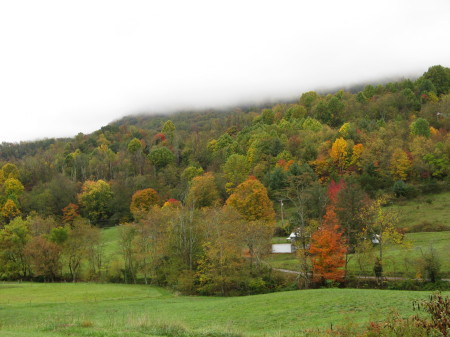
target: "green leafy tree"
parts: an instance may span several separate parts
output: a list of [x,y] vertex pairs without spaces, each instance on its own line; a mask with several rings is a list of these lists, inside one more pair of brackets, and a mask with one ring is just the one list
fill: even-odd
[[308,116],[304,122],[303,121],[302,128],[306,130],[316,131],[320,131],[322,128],[322,124],[317,120],[313,118],[309,117]]
[[137,268],[136,253],[134,248],[133,243],[137,235],[137,227],[132,224],[124,224],[119,227],[119,242],[124,262],[124,277],[126,283],[136,283],[136,276]]
[[265,109],[262,111],[261,118],[262,122],[269,125],[273,124],[275,119],[275,115],[273,111],[270,109]]
[[195,177],[202,175],[204,172],[202,168],[200,167],[192,166],[188,166],[183,172],[181,175],[181,177],[184,181],[189,182]]
[[430,137],[430,126],[427,120],[423,118],[419,118],[410,124],[410,131],[412,135],[418,136],[422,136],[428,138]]
[[450,91],[450,72],[449,68],[446,68],[440,65],[436,65],[431,67],[423,74],[423,78],[430,80],[436,89],[436,93],[439,95],[446,94]]
[[246,156],[237,154],[232,154],[227,160],[223,166],[222,169],[225,175],[227,181],[226,186],[226,190],[231,192],[234,188],[245,180],[248,176],[250,172],[250,164],[247,159]]
[[76,282],[79,278],[80,272],[84,261],[94,257],[90,248],[92,247],[92,243],[99,239],[99,229],[91,226],[85,219],[79,218],[74,221],[68,234],[68,238],[64,241],[63,248],[63,252],[68,269],[69,270],[72,282]]
[[4,228],[0,230],[0,274],[12,279],[22,279],[28,277],[30,274],[30,267],[24,250],[26,245],[31,238],[30,232],[26,222],[19,217],[17,217],[8,224],[4,226]]
[[3,184],[4,195],[5,194],[7,198],[12,198],[12,197],[16,198],[20,196],[24,190],[24,186],[22,184],[18,179],[14,178],[7,178]]
[[152,149],[149,155],[149,158],[152,163],[156,168],[158,170],[159,170],[165,167],[171,163],[174,162],[175,157],[174,155],[168,148],[164,147],[158,147],[153,149]]
[[305,106],[308,111],[309,112],[310,112],[312,107],[319,97],[319,96],[316,92],[312,91],[308,91],[310,92],[303,93],[299,101],[301,105]]
[[93,181],[88,180],[83,184],[81,192],[78,195],[78,200],[82,208],[81,209],[82,213],[96,225],[106,225],[112,213],[111,204],[113,197],[110,185],[103,180]]
[[173,141],[176,128],[174,124],[171,120],[167,120],[164,124],[161,131],[172,143]]

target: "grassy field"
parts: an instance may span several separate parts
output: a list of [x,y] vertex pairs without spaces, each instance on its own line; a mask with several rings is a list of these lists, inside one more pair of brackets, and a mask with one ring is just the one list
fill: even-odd
[[[387,246],[384,251],[384,270],[386,275],[391,276],[403,276],[414,277],[417,272],[417,260],[426,252],[432,247],[436,252],[439,257],[441,264],[441,271],[444,277],[450,278],[450,231],[445,232],[411,233],[405,235],[406,246]],[[267,259],[272,267],[285,269],[298,270],[298,261],[294,254],[273,254]],[[349,271],[356,273],[361,273],[355,259],[351,258],[349,265]],[[372,273],[372,266],[365,266],[366,273]],[[373,254],[377,254],[376,249]]]
[[[404,246],[391,246],[386,248],[384,256],[384,260],[385,264],[384,269],[386,275],[397,276],[404,276],[413,277],[417,274],[418,268],[417,260],[432,247],[436,251],[441,263],[441,271],[444,277],[450,278],[450,231],[443,232],[431,232],[407,233],[404,240],[408,243]],[[390,207],[398,211],[400,220],[399,228],[409,228],[415,225],[426,222],[450,226],[450,192],[432,195],[422,196],[413,200],[401,201]],[[298,270],[298,261],[294,254],[276,254],[269,257],[268,262],[275,268]],[[360,268],[353,257],[349,264],[349,271],[356,273],[361,273]],[[287,243],[286,237],[274,237],[271,243]],[[365,269],[366,274],[372,274],[372,266],[367,265]],[[374,251],[374,255],[378,252]]]
[[105,255],[109,258],[112,258],[120,254],[118,242],[119,242],[119,236],[118,227],[109,227],[111,228],[106,228],[102,230],[101,234],[102,236],[102,241],[105,246],[104,247],[104,251]]
[[411,303],[414,299],[425,298],[428,293],[424,292],[342,289],[326,289],[295,291],[243,297],[226,298],[177,296],[164,289],[140,285],[96,284],[54,284],[4,283],[0,286],[0,335],[5,337],[18,336],[48,337],[53,336],[131,336],[230,336],[303,336],[306,330],[315,330],[343,324],[351,318],[351,322],[361,324],[370,320],[381,320],[394,308],[402,315],[407,316],[412,314]]
[[390,207],[398,211],[400,219],[399,227],[404,227],[408,228],[414,225],[420,224],[426,221],[431,223],[449,225],[450,227],[450,192],[443,193],[432,195],[422,196],[417,199],[399,202]]

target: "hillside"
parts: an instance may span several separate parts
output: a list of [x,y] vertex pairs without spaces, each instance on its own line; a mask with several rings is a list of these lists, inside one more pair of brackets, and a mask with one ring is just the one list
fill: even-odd
[[[406,268],[410,276],[416,267],[389,267],[390,254],[401,255],[408,251],[389,253],[405,246],[408,238],[424,246],[423,237],[445,238],[449,220],[446,210],[450,185],[450,68],[432,66],[417,79],[366,86],[357,92],[340,90],[325,95],[312,91],[303,93],[297,101],[220,110],[186,111],[166,116],[129,116],[105,126],[89,135],[80,134],[70,139],[51,139],[0,146],[0,278],[7,280],[89,280],[123,282],[151,282],[187,293],[215,295],[252,294],[283,289],[288,285],[275,277],[264,262],[273,236],[286,236],[295,231],[303,248],[304,272],[323,276],[307,280],[318,286],[329,280],[344,281],[344,262],[351,272],[355,269],[348,257],[356,253],[366,256],[367,273],[401,273]],[[439,245],[440,255],[428,250],[421,256],[426,262],[420,271],[426,278],[436,282],[449,259],[441,253],[448,245],[445,239]],[[115,243],[103,243],[100,229],[120,225]],[[317,261],[327,258],[322,242],[334,247],[331,272]],[[420,257],[417,250],[410,264],[417,265]]]

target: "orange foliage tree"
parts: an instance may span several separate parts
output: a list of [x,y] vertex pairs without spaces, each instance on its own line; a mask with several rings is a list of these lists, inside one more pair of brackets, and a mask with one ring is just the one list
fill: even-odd
[[148,189],[139,190],[134,193],[132,197],[132,200],[130,205],[130,209],[134,217],[137,218],[150,211],[153,206],[158,204],[160,199],[157,192],[151,188],[146,188]]
[[314,281],[323,283],[325,280],[340,281],[344,280],[345,272],[342,268],[345,263],[345,254],[347,250],[346,241],[342,236],[342,234],[333,205],[328,205],[322,226],[312,235],[309,252],[312,256],[312,268]]
[[71,223],[79,216],[78,209],[79,211],[79,206],[73,203],[69,203],[62,211],[63,212],[63,216],[62,219],[64,223]]

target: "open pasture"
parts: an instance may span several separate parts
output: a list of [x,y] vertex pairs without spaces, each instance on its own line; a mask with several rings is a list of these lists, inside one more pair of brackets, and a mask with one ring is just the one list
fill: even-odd
[[53,336],[200,336],[230,336],[302,336],[306,330],[322,329],[347,323],[350,317],[352,322],[361,324],[370,320],[383,319],[393,309],[405,316],[413,314],[411,302],[415,299],[427,297],[428,293],[422,292],[346,289],[326,289],[295,291],[249,296],[224,298],[179,296],[161,288],[139,285],[99,284],[47,284],[25,283],[1,283],[0,288],[0,335],[5,337],[18,336],[48,337]]

